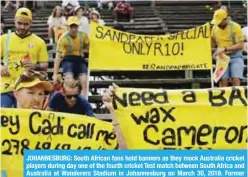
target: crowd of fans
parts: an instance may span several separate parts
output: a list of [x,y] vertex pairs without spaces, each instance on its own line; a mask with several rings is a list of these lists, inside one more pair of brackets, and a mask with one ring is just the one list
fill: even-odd
[[[88,64],[86,59],[89,52],[90,38],[90,24],[92,21],[102,25],[106,25],[100,14],[96,9],[83,7],[76,1],[63,0],[61,6],[56,6],[47,20],[49,43],[56,46],[56,56],[54,61],[53,80],[53,85],[61,84],[60,90],[49,96],[46,106],[40,101],[46,90],[52,92],[52,85],[47,81],[45,81],[48,64],[48,58],[46,45],[42,39],[30,32],[30,27],[32,23],[32,12],[27,8],[19,8],[22,2],[25,7],[25,1],[16,1],[14,6],[18,9],[15,16],[15,20],[16,32],[11,33],[11,40],[15,40],[21,43],[26,42],[28,47],[32,47],[33,53],[29,53],[31,59],[29,60],[18,58],[21,62],[26,71],[19,77],[11,92],[1,93],[1,107],[16,107],[38,109],[45,109],[55,111],[73,113],[94,116],[94,114],[91,106],[85,98],[87,96]],[[239,25],[231,20],[225,7],[221,7],[220,9],[216,10],[212,22],[214,25],[212,32],[212,38],[213,48],[216,48],[214,56],[224,52],[231,57],[231,61],[230,65],[219,86],[226,87],[228,83],[228,79],[232,77],[233,85],[238,86],[243,75],[244,63],[242,57],[242,49],[247,52],[247,45],[243,46],[243,42],[248,40],[247,27],[243,28],[243,33]],[[98,10],[102,10],[106,6],[113,11],[114,22],[117,23],[119,16],[127,16],[130,22],[134,22],[133,16],[134,8],[126,1],[120,1],[114,8],[114,3],[110,0],[99,0],[97,6]],[[1,77],[8,77],[10,74],[5,62],[1,68]],[[5,45],[8,40],[8,35],[6,34],[1,37],[1,43],[2,51],[7,50]],[[64,80],[62,84],[59,78],[59,69],[61,64],[62,65]],[[10,1],[5,2],[4,11],[15,3]],[[2,17],[1,30],[3,34],[4,24],[4,20]],[[122,25],[116,25],[116,29],[124,30]],[[37,45],[30,46],[33,40],[37,41]],[[3,51],[1,57],[9,59]],[[27,81],[31,81],[29,85]],[[25,59],[26,53],[23,56]]]
[[[36,35],[30,32],[30,27],[32,23],[33,19],[31,8],[20,7],[27,6],[27,1],[6,1],[3,11],[8,11],[10,7],[17,9],[15,16],[15,23],[16,31],[9,34],[5,34],[1,36],[1,56],[3,63],[1,67],[1,77],[4,78],[11,76],[15,70],[7,68],[11,64],[12,60],[20,62],[24,71],[18,75],[11,89],[6,89],[1,90],[1,107],[45,110],[62,112],[85,115],[95,117],[92,107],[85,97],[87,96],[88,64],[86,58],[89,52],[90,38],[90,23],[95,22],[101,25],[106,25],[100,14],[96,9],[81,7],[78,1],[64,0],[61,6],[56,6],[47,20],[49,43],[56,46],[56,56],[54,61],[53,80],[53,85],[49,82],[47,77],[48,59],[47,47],[44,41]],[[248,51],[247,43],[243,43],[248,41],[247,27],[241,29],[240,25],[232,20],[229,16],[227,8],[223,6],[216,10],[212,22],[213,26],[211,35],[212,41],[212,47],[215,49],[214,56],[224,53],[229,56],[231,60],[229,65],[220,82],[221,87],[228,87],[228,79],[231,79],[234,86],[239,86],[243,75],[244,65],[244,61],[242,53]],[[107,5],[108,9],[113,11],[114,23],[118,23],[119,17],[127,17],[132,24],[134,21],[133,15],[134,9],[127,1],[118,2],[115,7],[111,0],[99,0],[97,8],[101,10]],[[115,90],[118,86],[112,85],[104,94],[102,100],[108,109],[112,110],[112,101]],[[117,120],[113,118],[113,125],[119,141],[122,135]],[[59,70],[61,63],[63,68],[63,80],[59,79]],[[4,34],[4,20],[1,14],[1,34]],[[115,29],[124,30],[120,24],[115,26]],[[45,103],[44,98],[47,93],[52,93],[47,96]],[[122,142],[118,142],[121,147],[125,147]],[[9,84],[1,81],[1,85]],[[34,2],[31,7],[36,8]],[[21,44],[18,48],[16,44]]]
[[[19,78],[17,83],[10,87],[14,88],[7,90],[1,90],[1,107],[17,107],[37,109],[46,109],[56,111],[89,115],[94,116],[91,106],[85,98],[87,91],[87,75],[88,73],[86,57],[88,56],[89,48],[90,24],[92,21],[104,26],[105,23],[100,14],[95,8],[86,8],[80,5],[78,1],[73,1],[63,0],[61,6],[56,6],[51,13],[47,20],[49,43],[55,46],[56,50],[56,56],[54,62],[53,86],[61,84],[59,91],[55,92],[47,97],[46,102],[42,104],[38,101],[45,92],[41,93],[39,88],[49,92],[54,91],[50,89],[49,83],[39,76],[44,76],[48,67],[48,57],[46,45],[42,39],[29,31],[33,20],[32,12],[27,6],[27,1],[5,1],[4,12],[9,11],[9,6],[15,5],[16,9],[15,20],[16,31],[9,34],[4,34],[4,19],[2,15],[1,24],[1,38],[1,56],[3,63],[1,70],[1,75],[3,78],[12,75],[11,71],[8,68],[9,59],[21,60],[21,64],[25,71]],[[9,49],[13,44],[13,42],[27,43],[27,45],[22,45],[23,54],[15,54],[3,52]],[[113,10],[113,1],[99,1],[98,6],[99,10],[103,8],[105,4],[108,4],[109,10]],[[59,83],[59,68],[62,63],[64,80],[63,84]],[[128,2],[122,1],[117,4],[118,10],[122,10],[119,4],[128,4],[128,7],[131,7]],[[25,85],[28,79],[34,84]],[[31,50],[28,48],[33,48],[31,53],[25,51]],[[29,95],[27,100],[22,98]],[[82,105],[86,109],[81,109]],[[60,106],[58,107],[58,101]]]
[[[48,35],[50,40],[50,44],[54,44],[54,38],[56,43],[58,39],[66,30],[66,19],[67,19],[71,16],[75,16],[78,18],[80,25],[79,23],[78,31],[86,33],[89,38],[90,34],[90,22],[93,21],[102,25],[106,25],[100,14],[95,8],[88,8],[88,9],[80,5],[78,1],[73,1],[63,0],[61,6],[56,6],[53,11],[47,22],[49,26],[48,31]],[[108,5],[109,10],[113,10],[113,14],[115,21],[113,22],[118,23],[118,18],[125,18],[127,17],[130,21],[132,23],[134,22],[133,17],[133,7],[126,1],[121,1],[117,3],[115,9],[114,7],[114,3],[110,0],[99,0],[97,8],[101,11],[105,5]]]

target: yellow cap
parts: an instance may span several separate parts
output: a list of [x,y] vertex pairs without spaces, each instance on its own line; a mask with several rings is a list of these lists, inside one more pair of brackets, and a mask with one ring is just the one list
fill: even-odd
[[78,18],[79,17],[74,16],[70,16],[72,17],[69,17],[67,21],[67,25],[69,26],[73,24],[79,25],[80,23],[80,22]]
[[27,8],[19,8],[16,13],[15,16],[15,18],[27,19],[32,20],[32,12]]
[[[44,88],[45,91],[52,91],[52,84],[51,86],[50,82],[46,81],[41,81],[40,79],[36,78],[35,79],[29,82],[25,81],[27,82],[20,82],[16,87],[16,83],[15,85],[16,89],[15,87],[15,91],[20,90],[22,88],[30,88],[35,86],[39,84],[42,88]],[[17,81],[19,80],[18,78]]]
[[211,22],[211,23],[215,25],[219,25],[222,21],[228,17],[228,15],[227,11],[223,9],[218,9],[220,10],[215,11],[213,19]]

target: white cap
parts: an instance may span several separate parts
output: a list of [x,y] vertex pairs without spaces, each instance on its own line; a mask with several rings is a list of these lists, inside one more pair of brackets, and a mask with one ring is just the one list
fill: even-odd
[[101,18],[100,13],[96,10],[94,10],[90,12],[90,17],[93,13],[94,14],[98,15],[99,18]]

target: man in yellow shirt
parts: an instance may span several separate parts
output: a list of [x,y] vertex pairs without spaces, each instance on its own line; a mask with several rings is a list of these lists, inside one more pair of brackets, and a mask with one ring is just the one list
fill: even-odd
[[54,73],[53,78],[54,84],[57,82],[60,63],[62,62],[63,72],[65,79],[69,79],[70,80],[76,78],[80,80],[82,87],[81,94],[82,96],[86,96],[87,92],[87,74],[88,72],[87,65],[86,61],[84,57],[84,52],[88,52],[89,48],[89,40],[87,34],[83,32],[79,32],[78,29],[80,23],[78,18],[76,17],[69,17],[67,22],[68,28],[68,32],[64,33],[60,38],[57,45],[55,62],[54,63]]
[[32,14],[30,10],[26,8],[20,8],[16,13],[14,23],[15,21],[16,31],[11,33],[5,34],[0,37],[1,47],[1,58],[4,64],[1,68],[1,107],[16,107],[16,101],[13,94],[14,84],[16,80],[25,70],[30,69],[42,71],[46,71],[48,64],[48,55],[46,45],[44,41],[41,38],[30,32],[30,28],[32,21]]
[[214,54],[214,57],[218,56],[219,54],[224,53],[230,57],[230,61],[229,65],[227,69],[223,75],[220,82],[220,87],[227,87],[228,85],[228,79],[231,78],[233,86],[238,86],[240,85],[240,81],[243,77],[244,65],[244,61],[242,53],[243,46],[244,40],[244,36],[241,29],[240,25],[228,18],[228,14],[226,10],[224,9],[220,9],[216,11],[215,11],[213,19],[210,23],[214,24],[212,31],[211,38],[212,36],[212,43],[213,47],[217,47],[217,49]]

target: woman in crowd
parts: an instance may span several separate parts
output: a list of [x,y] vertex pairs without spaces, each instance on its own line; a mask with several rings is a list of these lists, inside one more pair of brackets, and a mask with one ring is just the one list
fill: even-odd
[[63,15],[63,12],[61,7],[60,6],[56,6],[53,10],[52,14],[49,18],[47,22],[49,26],[48,29],[48,35],[50,40],[50,44],[53,44],[53,34],[55,34],[55,41],[57,41],[59,39],[60,35],[64,33],[66,30],[66,19]]
[[105,25],[105,23],[103,19],[101,19],[100,13],[98,11],[94,10],[93,9],[90,13],[90,20],[100,24],[103,25]]
[[17,108],[30,109],[35,109],[42,110],[43,103],[44,101],[45,91],[49,91],[49,93],[52,89],[52,85],[47,80],[47,74],[44,72],[39,72],[31,70],[27,70],[18,78],[15,84],[15,86],[14,95],[17,101]]
[[83,15],[85,11],[83,7],[81,6],[79,6],[75,8],[75,14],[78,18],[80,22],[80,24],[78,28],[78,31],[83,32],[84,32],[89,35],[89,31],[90,27],[89,26],[89,22],[88,18]]

